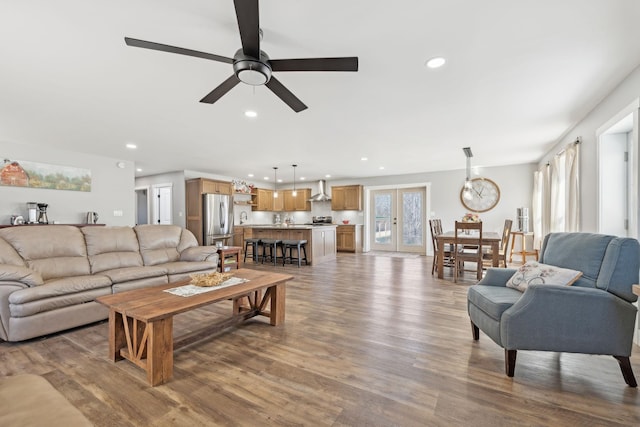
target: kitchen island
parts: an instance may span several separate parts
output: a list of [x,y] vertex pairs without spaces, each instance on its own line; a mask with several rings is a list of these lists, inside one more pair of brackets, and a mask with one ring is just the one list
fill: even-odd
[[291,240],[307,240],[306,250],[307,252],[307,260],[310,265],[317,264],[331,260],[335,260],[336,256],[336,225],[332,224],[314,225],[274,225],[244,224],[244,239],[253,238],[268,239]]

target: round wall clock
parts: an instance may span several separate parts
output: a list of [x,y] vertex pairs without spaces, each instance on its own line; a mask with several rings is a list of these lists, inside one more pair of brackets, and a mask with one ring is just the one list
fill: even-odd
[[487,178],[473,178],[471,181],[471,193],[466,199],[464,196],[464,185],[460,192],[460,199],[462,204],[469,210],[473,212],[485,212],[490,210],[496,206],[500,199],[500,190],[497,184],[493,181]]

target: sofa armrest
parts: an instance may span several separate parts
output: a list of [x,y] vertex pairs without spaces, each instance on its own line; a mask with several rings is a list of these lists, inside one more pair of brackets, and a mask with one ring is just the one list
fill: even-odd
[[537,350],[630,356],[637,308],[630,303],[604,290],[571,286],[545,285],[530,285],[521,298],[510,308],[503,313],[501,320],[501,341],[506,349]]
[[517,269],[507,268],[488,268],[484,277],[476,285],[497,286],[506,286],[507,281],[516,273]]
[[209,261],[217,263],[218,259],[217,248],[214,246],[198,246],[194,247],[191,247],[184,250],[180,253],[180,261]]
[[14,281],[23,283],[30,287],[39,286],[44,284],[41,274],[26,267],[7,264],[0,264],[0,281]]

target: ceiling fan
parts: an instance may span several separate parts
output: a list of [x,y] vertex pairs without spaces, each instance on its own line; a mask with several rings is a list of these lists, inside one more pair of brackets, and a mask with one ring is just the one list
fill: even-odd
[[268,55],[260,49],[259,0],[234,0],[236,14],[240,35],[242,48],[237,51],[233,58],[147,41],[125,37],[125,43],[130,46],[186,55],[226,63],[233,64],[234,74],[227,79],[203,98],[199,102],[213,104],[240,82],[255,86],[265,85],[277,96],[297,113],[308,107],[273,76],[271,72],[304,71],[358,71],[358,57],[320,58],[280,59],[270,59]]

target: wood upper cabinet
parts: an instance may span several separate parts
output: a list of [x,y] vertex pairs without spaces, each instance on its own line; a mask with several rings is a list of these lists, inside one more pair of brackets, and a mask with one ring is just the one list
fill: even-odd
[[229,182],[217,181],[205,179],[201,179],[202,183],[202,194],[228,194],[228,195],[232,194],[232,184]]
[[362,210],[363,189],[362,185],[351,185],[349,186],[332,186],[331,197],[331,207],[333,211],[342,210]]
[[185,183],[186,201],[186,228],[194,234],[197,240],[199,245],[203,244],[203,216],[202,195],[215,193],[220,194],[231,194],[232,190],[232,186],[230,182],[217,181],[201,178],[187,180]]
[[254,200],[255,206],[252,207],[252,210],[257,211],[273,211],[274,205],[273,190],[257,188],[256,191],[255,202]]
[[272,192],[273,203],[273,207],[272,210],[275,212],[280,212],[284,210],[284,198],[283,191],[278,191],[278,197],[273,197],[274,192]]
[[293,190],[285,190],[282,192],[284,197],[283,198],[284,203],[283,210],[287,212],[300,211],[311,211],[311,203],[308,201],[311,196],[311,189],[305,188],[307,189],[297,189],[297,195],[293,198]]

